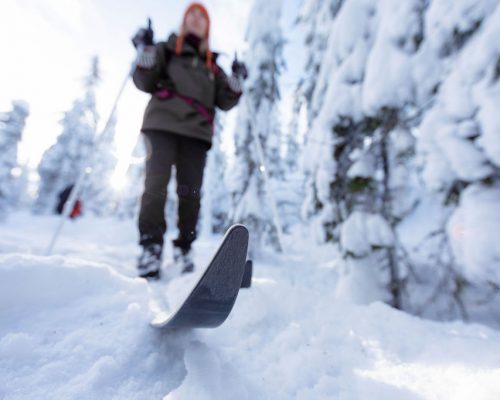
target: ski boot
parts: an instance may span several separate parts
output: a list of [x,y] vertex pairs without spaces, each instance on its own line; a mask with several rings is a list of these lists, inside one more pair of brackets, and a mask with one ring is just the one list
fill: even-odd
[[143,251],[138,260],[138,265],[137,265],[139,277],[154,280],[160,279],[160,272],[162,253],[162,246],[159,244],[150,244],[143,247]]
[[181,272],[182,274],[189,273],[193,272],[195,267],[192,252],[190,249],[185,249],[175,246],[174,245],[173,254],[174,264],[180,266]]

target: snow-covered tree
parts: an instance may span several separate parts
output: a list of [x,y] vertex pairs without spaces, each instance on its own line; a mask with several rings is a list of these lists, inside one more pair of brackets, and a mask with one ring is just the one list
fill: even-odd
[[145,169],[146,149],[141,136],[139,138],[133,151],[127,170],[125,178],[125,186],[119,191],[117,203],[116,214],[119,218],[126,219],[136,219],[138,216],[141,196],[144,189]]
[[15,206],[21,194],[20,191],[21,187],[19,179],[23,176],[23,169],[18,162],[18,145],[21,140],[26,121],[29,114],[29,106],[23,101],[14,101],[12,111],[0,114],[0,214],[0,218],[4,218],[9,208]]
[[[500,211],[500,125],[497,115],[498,105],[500,101],[500,82],[498,74],[500,51],[493,38],[500,34],[500,2],[486,0],[479,2],[462,0],[448,4],[435,1],[430,4],[426,17],[426,24],[429,28],[428,35],[422,45],[426,55],[426,68],[421,68],[422,81],[435,92],[434,100],[423,117],[418,138],[418,153],[421,158],[423,182],[434,197],[438,224],[434,228],[434,235],[425,237],[432,245],[425,254],[442,271],[438,276],[439,285],[430,298],[430,302],[443,301],[443,292],[453,294],[455,302],[449,303],[447,311],[454,316],[467,314],[479,304],[491,305],[498,301],[500,249],[496,244]],[[414,302],[424,309],[427,303]]]
[[[306,62],[303,76],[298,83],[294,97],[294,111],[301,110],[304,105],[307,111],[307,123],[310,128],[321,107],[321,101],[312,99],[322,97],[326,91],[325,87],[328,83],[327,79],[318,80],[318,76],[322,67],[323,60],[327,60],[328,56],[324,56],[332,29],[332,23],[344,0],[304,0],[296,23],[305,28]],[[315,178],[309,165],[311,160],[308,147],[303,151],[306,194],[306,200],[303,205],[302,216],[306,220],[316,213],[319,204],[314,183]],[[306,146],[312,139],[316,145],[320,145],[312,135],[308,134],[304,140]]]
[[285,233],[289,233],[292,228],[304,223],[300,217],[300,212],[304,196],[304,175],[302,165],[303,151],[303,122],[305,107],[299,102],[294,102],[292,115],[287,128],[282,136],[282,158],[281,158],[283,174],[281,179],[275,179],[273,182],[273,188],[276,194],[277,205],[282,219],[283,229]]
[[312,106],[311,102],[318,80],[318,76],[330,33],[331,24],[342,4],[343,0],[304,0],[301,7],[297,20],[298,24],[306,28],[305,41],[307,52],[307,60],[303,77],[299,82],[296,98],[300,105],[303,101],[308,109],[308,120],[311,122],[317,111]]
[[[420,314],[453,316],[464,315],[473,293],[495,293],[499,276],[491,267],[499,257],[494,245],[487,239],[480,245],[475,227],[485,226],[488,233],[480,238],[495,237],[491,222],[500,214],[493,204],[498,201],[499,162],[498,158],[499,128],[493,104],[499,104],[498,49],[491,38],[498,34],[500,6],[495,0],[446,2],[417,0],[404,2],[365,0],[350,0],[341,4],[330,24],[326,49],[321,57],[317,80],[310,99],[311,125],[307,138],[306,159],[307,172],[310,177],[304,210],[314,223],[318,240],[338,242],[345,260],[344,273],[336,293],[362,301],[380,299]],[[481,214],[472,207],[473,202],[480,204]]]
[[91,169],[83,188],[82,197],[86,205],[86,211],[99,216],[109,215],[114,212],[116,196],[116,192],[113,186],[113,175],[117,162],[116,149],[114,145],[115,134],[116,118],[113,116],[105,131],[101,134],[93,151],[90,161]]
[[95,57],[92,62],[90,74],[85,78],[84,86],[85,91],[83,96],[75,101],[71,109],[66,112],[61,122],[62,132],[58,137],[56,143],[45,152],[38,167],[38,172],[40,176],[40,183],[37,200],[33,209],[37,212],[52,212],[56,205],[59,193],[69,186],[75,184],[81,171],[87,167],[92,153],[94,140],[97,128],[98,116],[96,108],[95,92],[99,79],[98,61]]
[[[245,223],[252,233],[251,245],[253,250],[257,249],[266,235],[276,244],[276,236],[269,197],[270,193],[266,193],[263,171],[264,168],[271,179],[281,177],[283,173],[280,157],[280,129],[277,114],[278,102],[280,98],[278,80],[283,63],[282,56],[283,40],[280,24],[282,1],[273,1],[257,0],[254,4],[251,14],[246,38],[250,49],[245,61],[249,67],[249,77],[245,87],[245,92],[240,102],[235,139],[235,163],[230,180],[233,203],[233,209],[230,221]],[[264,158],[264,166],[260,159]]]
[[227,156],[222,148],[222,140],[221,136],[222,128],[222,122],[220,116],[216,120],[216,127],[212,147],[208,154],[202,190],[203,190],[201,214],[201,231],[206,234],[219,233],[224,233],[228,225],[228,211],[230,203],[230,196],[224,179],[227,169]]

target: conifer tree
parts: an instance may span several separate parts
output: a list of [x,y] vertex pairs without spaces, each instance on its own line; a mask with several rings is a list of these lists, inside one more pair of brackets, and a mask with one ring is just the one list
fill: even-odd
[[18,158],[18,145],[21,140],[27,117],[29,116],[29,106],[23,101],[14,101],[12,111],[0,114],[0,214],[0,218],[4,219],[8,211],[16,205],[21,194],[22,186],[20,180],[23,175],[23,168],[19,165]]
[[263,172],[267,172],[268,176],[272,179],[281,177],[283,173],[280,158],[280,131],[277,114],[277,109],[280,96],[278,81],[283,63],[282,56],[283,40],[280,24],[282,1],[274,1],[256,0],[251,13],[246,39],[252,52],[247,55],[247,63],[249,67],[249,77],[245,86],[245,92],[240,102],[235,143],[235,164],[230,178],[233,206],[231,221],[246,224],[252,233],[252,245],[254,250],[259,247],[264,237],[276,244],[276,232],[273,225],[272,204],[270,204],[270,193],[266,191]]
[[75,184],[81,171],[87,167],[94,150],[94,141],[96,133],[98,118],[95,95],[96,87],[99,81],[98,59],[94,58],[91,65],[91,69],[84,81],[84,93],[82,97],[75,100],[70,110],[65,113],[61,122],[62,130],[55,144],[45,151],[38,167],[38,172],[40,176],[40,181],[37,199],[34,206],[34,211],[40,213],[53,212],[57,204],[59,192]]

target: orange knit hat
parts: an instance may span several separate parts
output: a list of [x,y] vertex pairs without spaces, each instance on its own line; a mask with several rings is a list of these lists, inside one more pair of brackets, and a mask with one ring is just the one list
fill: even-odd
[[183,20],[180,33],[177,39],[176,46],[176,54],[178,55],[181,53],[185,38],[186,35],[185,26],[187,16],[192,10],[197,9],[202,12],[207,21],[207,30],[204,37],[202,39],[206,48],[206,64],[210,69],[212,66],[212,53],[210,50],[208,40],[209,42],[210,26],[210,19],[208,11],[204,5],[195,1],[194,3],[190,4],[184,13]]

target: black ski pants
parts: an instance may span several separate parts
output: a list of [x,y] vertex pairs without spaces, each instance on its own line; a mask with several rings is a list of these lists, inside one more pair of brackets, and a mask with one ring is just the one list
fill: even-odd
[[167,196],[167,188],[171,175],[172,166],[176,166],[176,173],[178,204],[177,224],[179,233],[178,239],[174,240],[174,245],[186,250],[190,249],[191,244],[196,238],[196,228],[200,209],[201,189],[207,152],[210,147],[210,143],[169,132],[152,130],[143,131],[147,151],[145,185],[145,189],[142,196],[139,219],[140,245],[145,246],[153,243],[163,245],[163,238],[167,227],[164,213]]

